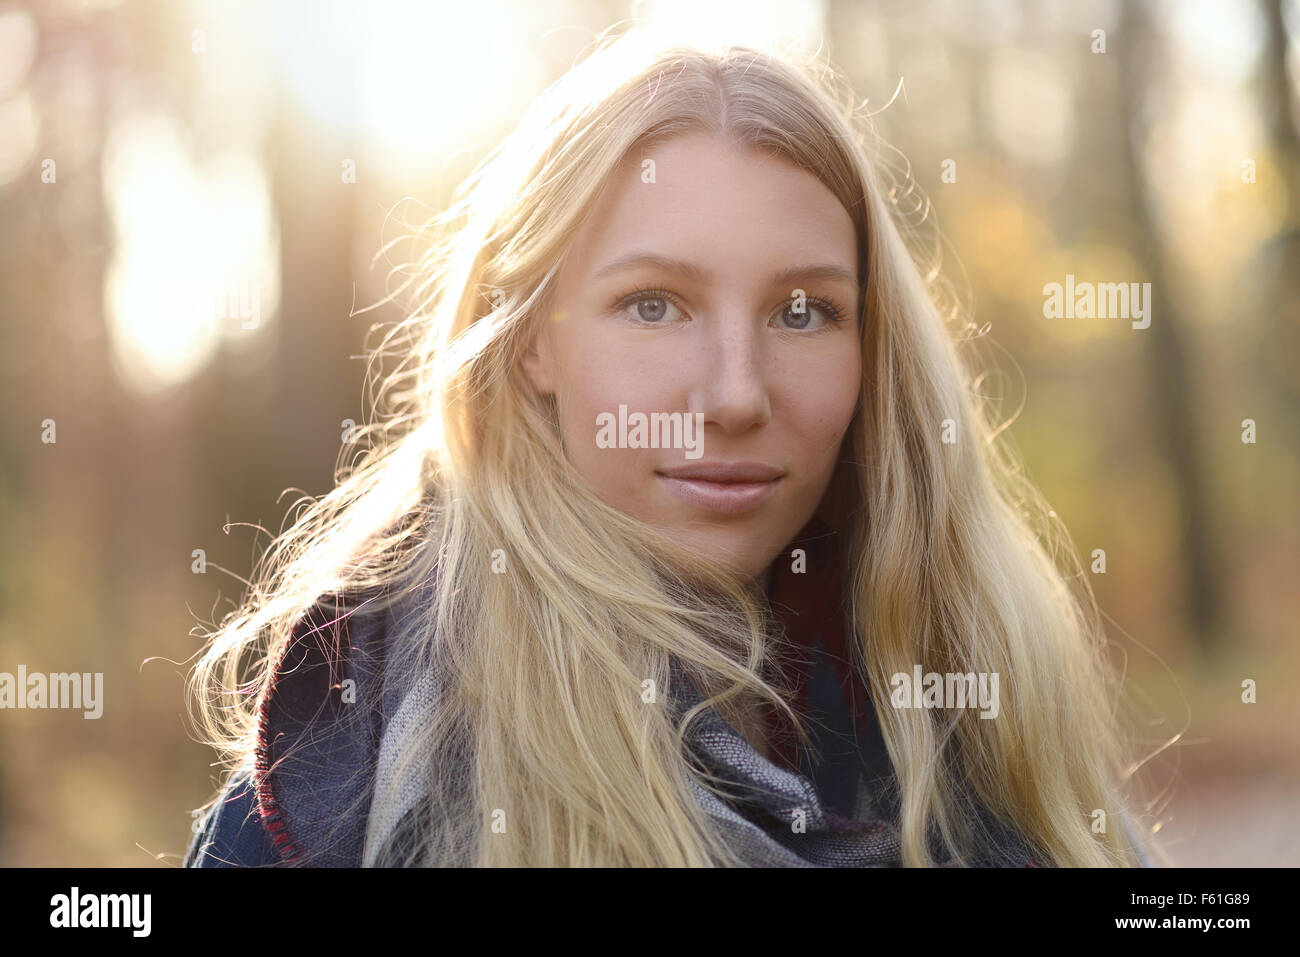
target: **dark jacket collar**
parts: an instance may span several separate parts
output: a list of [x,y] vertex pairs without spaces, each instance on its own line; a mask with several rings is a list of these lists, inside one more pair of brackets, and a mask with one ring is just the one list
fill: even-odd
[[357,866],[361,863],[373,763],[382,731],[385,636],[388,614],[367,608],[377,600],[377,593],[371,592],[349,599],[332,600],[314,607],[299,623],[277,661],[260,710],[253,777],[261,819],[284,864],[312,866]]

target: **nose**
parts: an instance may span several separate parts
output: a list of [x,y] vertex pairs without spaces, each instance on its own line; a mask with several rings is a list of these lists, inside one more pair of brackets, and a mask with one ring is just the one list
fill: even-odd
[[704,412],[704,421],[718,426],[727,435],[738,435],[771,420],[771,404],[763,363],[764,359],[760,331],[749,316],[732,315],[711,325],[699,359],[699,381],[692,397],[691,412]]

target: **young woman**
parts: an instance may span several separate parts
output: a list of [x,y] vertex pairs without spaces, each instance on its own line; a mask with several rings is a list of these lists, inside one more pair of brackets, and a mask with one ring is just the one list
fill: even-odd
[[555,84],[463,187],[408,285],[414,307],[380,351],[404,357],[384,387],[394,411],[367,428],[369,456],[279,539],[245,605],[221,624],[191,676],[200,725],[231,771],[185,858],[189,865],[903,865],[1126,866],[1147,862],[1126,792],[1127,744],[1115,712],[1118,688],[1082,569],[1059,570],[1050,557],[1067,538],[1004,451],[924,276],[903,240],[851,95],[833,76],[743,47],[717,54],[650,43],[637,32],[602,46]]

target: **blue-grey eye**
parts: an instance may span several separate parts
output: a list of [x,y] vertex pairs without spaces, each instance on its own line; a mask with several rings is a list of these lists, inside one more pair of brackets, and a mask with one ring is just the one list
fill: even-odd
[[669,304],[665,299],[657,298],[645,298],[637,301],[637,315],[642,321],[651,322],[657,322],[665,317]]
[[[795,303],[791,302],[785,305],[779,314],[782,319],[790,329],[802,331],[812,328],[819,328],[827,326],[840,318],[833,306],[823,304],[819,301],[808,299],[802,305],[802,309],[795,309]],[[821,323],[814,324],[811,320],[813,311],[820,313],[822,317]]]
[[[628,296],[621,300],[618,306],[619,311],[624,312],[629,320],[646,325],[665,325],[669,323],[668,311],[677,308],[667,294],[655,289],[648,289]],[[635,307],[634,313],[631,307]]]
[[807,327],[811,319],[811,306],[807,303],[801,311],[796,311],[792,303],[784,307],[783,312],[783,317],[794,317],[787,324],[792,328],[799,329],[803,329]]

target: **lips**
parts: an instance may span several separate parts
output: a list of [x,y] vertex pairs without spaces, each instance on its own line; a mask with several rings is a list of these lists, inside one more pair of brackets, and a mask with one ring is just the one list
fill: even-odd
[[756,509],[771,497],[785,474],[783,470],[758,463],[698,463],[660,470],[657,474],[673,494],[696,507],[723,514],[739,514]]
[[758,483],[774,481],[785,474],[783,470],[758,463],[738,462],[734,463],[694,463],[669,469],[659,469],[660,474],[673,478],[687,480],[695,480],[714,483]]

